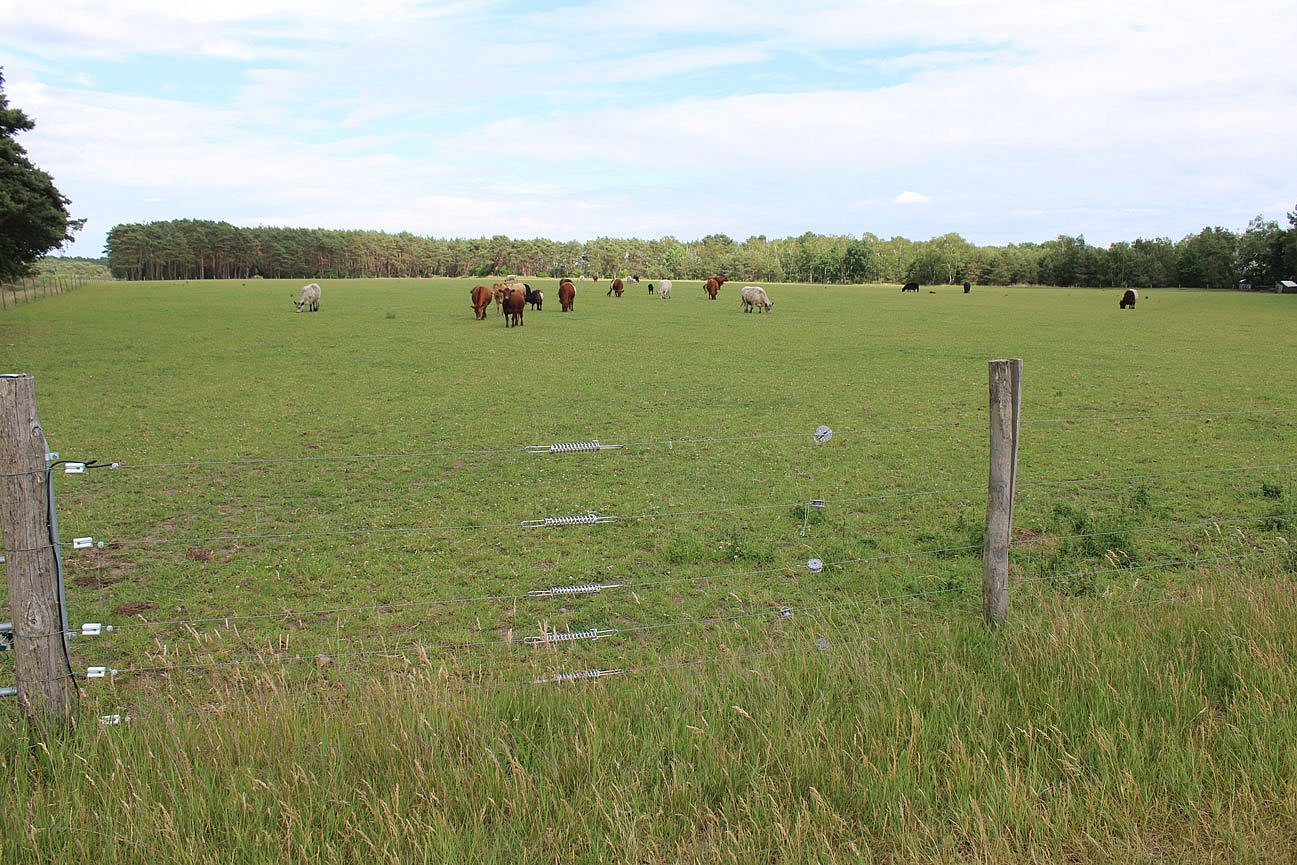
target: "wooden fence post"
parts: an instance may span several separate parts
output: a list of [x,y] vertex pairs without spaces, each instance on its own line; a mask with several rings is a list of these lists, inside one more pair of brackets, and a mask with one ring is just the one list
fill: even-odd
[[13,626],[13,645],[20,710],[28,720],[43,726],[71,724],[76,696],[65,640],[59,595],[57,567],[49,526],[48,501],[47,444],[37,416],[34,379],[26,374],[0,375],[0,528],[3,534],[7,586]]
[[1018,434],[1020,416],[1022,359],[989,361],[990,447],[988,497],[983,556],[983,610],[987,625],[998,626],[1006,620],[1008,611],[1008,560],[1012,523],[1012,513],[1015,488]]

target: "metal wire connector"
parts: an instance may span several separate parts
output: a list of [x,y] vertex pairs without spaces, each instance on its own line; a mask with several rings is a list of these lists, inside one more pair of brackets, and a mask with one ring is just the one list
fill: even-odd
[[540,519],[524,520],[519,524],[523,527],[533,528],[538,527],[554,527],[574,525],[584,525],[613,522],[617,520],[617,516],[602,516],[592,513],[559,517],[551,517]]
[[625,672],[625,668],[611,668],[609,669],[597,669],[585,670],[563,673],[555,673],[548,676],[533,680],[533,684],[544,684],[610,676],[621,674]]
[[597,593],[605,589],[625,587],[625,584],[616,583],[612,584],[604,584],[590,583],[567,586],[552,587],[544,589],[530,590],[527,595],[537,597],[571,595],[590,594]]
[[549,632],[524,638],[523,643],[533,646],[552,644],[577,640],[596,640],[602,637],[611,636],[619,632],[615,629],[608,629],[592,628],[586,631],[568,632]]
[[553,454],[558,453],[591,452],[624,448],[623,444],[602,444],[596,439],[585,442],[573,442],[544,445],[527,446],[524,452],[536,454],[547,453]]

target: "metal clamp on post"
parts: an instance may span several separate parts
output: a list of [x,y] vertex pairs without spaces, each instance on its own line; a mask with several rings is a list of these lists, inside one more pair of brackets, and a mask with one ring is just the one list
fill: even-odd
[[0,623],[0,652],[12,650],[14,637],[12,623]]
[[560,453],[593,452],[615,449],[621,449],[625,445],[617,444],[602,444],[597,439],[585,442],[573,442],[544,445],[528,446],[524,448],[525,452],[535,454],[547,453],[551,454]]

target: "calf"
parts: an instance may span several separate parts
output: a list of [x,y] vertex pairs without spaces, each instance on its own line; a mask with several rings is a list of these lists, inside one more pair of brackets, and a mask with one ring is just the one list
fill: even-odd
[[298,298],[294,301],[295,312],[301,313],[305,308],[312,312],[318,311],[320,303],[321,289],[319,285],[315,283],[311,283],[301,288]]
[[708,295],[711,300],[716,300],[720,287],[727,281],[727,277],[717,275],[708,278],[704,286],[704,290]]

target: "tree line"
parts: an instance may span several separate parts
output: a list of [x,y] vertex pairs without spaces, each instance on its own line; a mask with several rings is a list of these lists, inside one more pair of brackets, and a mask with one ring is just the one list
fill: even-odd
[[1246,281],[1261,289],[1297,274],[1297,211],[1287,214],[1288,227],[1257,216],[1242,234],[1216,226],[1176,241],[1167,238],[1141,239],[1101,247],[1088,244],[1082,236],[1003,246],[975,246],[954,232],[920,242],[900,237],[821,235],[808,232],[796,237],[771,239],[758,235],[739,242],[721,233],[688,242],[669,237],[652,240],[601,237],[585,242],[503,237],[446,239],[374,231],[235,226],[223,221],[175,220],[113,226],[108,235],[106,253],[114,277],[142,280],[273,278],[492,277],[513,273],[540,276],[632,276],[701,279],[723,273],[733,280],[812,283],[919,282],[925,284],[1031,284],[1065,286],[1233,288]]

